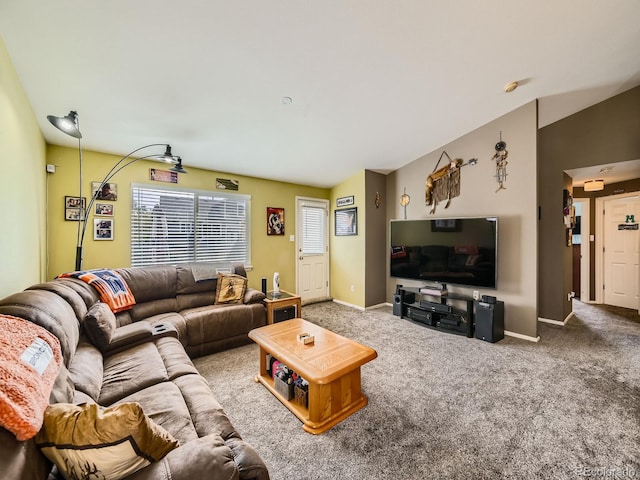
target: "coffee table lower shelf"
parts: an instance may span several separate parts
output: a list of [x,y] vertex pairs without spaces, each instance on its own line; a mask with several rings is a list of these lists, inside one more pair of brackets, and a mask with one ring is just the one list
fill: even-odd
[[360,367],[328,384],[321,384],[309,383],[308,400],[309,404],[308,408],[286,399],[275,389],[273,381],[268,374],[256,374],[254,380],[262,384],[286,407],[303,423],[303,431],[314,434],[320,434],[328,430],[349,416],[367,405],[369,399],[361,392]]
[[[361,391],[361,366],[378,357],[375,350],[300,318],[297,318],[253,329],[248,336],[260,346],[259,373],[254,377],[255,381],[261,383],[302,422],[304,431],[314,434],[323,433],[367,405],[368,399]],[[283,397],[276,389],[271,376],[267,371],[267,354],[277,359],[308,382],[307,407]],[[314,343],[306,344],[298,341],[298,336],[303,333],[314,337]]]

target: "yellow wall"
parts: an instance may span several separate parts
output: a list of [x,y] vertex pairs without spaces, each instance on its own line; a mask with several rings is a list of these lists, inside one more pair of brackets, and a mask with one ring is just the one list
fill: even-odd
[[[296,291],[295,274],[295,242],[291,242],[289,236],[295,234],[295,196],[302,196],[329,199],[329,190],[199,169],[189,167],[188,159],[184,159],[184,165],[189,174],[179,176],[178,187],[215,191],[216,178],[238,179],[239,185],[237,193],[251,195],[251,262],[254,269],[248,272],[250,286],[260,289],[261,277],[267,277],[269,287],[275,270],[280,273],[282,290]],[[74,269],[77,222],[64,221],[64,196],[78,196],[78,149],[50,145],[47,149],[48,162],[57,165],[57,172],[50,176],[50,183],[48,217],[50,224],[49,246],[50,258],[49,277]],[[111,268],[130,266],[130,240],[131,183],[166,185],[170,184],[149,181],[149,168],[167,169],[166,165],[150,161],[139,161],[127,167],[113,178],[112,182],[117,184],[118,200],[114,202],[114,241],[94,241],[92,232],[93,216],[90,215],[84,243],[84,269],[104,267]],[[91,181],[100,181],[120,157],[91,151],[83,151],[83,195],[89,200]],[[279,207],[285,209],[285,236],[266,236],[266,207]],[[149,148],[143,154],[161,153],[163,149]]]
[[2,159],[3,173],[0,177],[0,250],[2,254],[0,264],[0,298],[25,288],[43,280],[46,267],[46,248],[45,198],[46,184],[45,161],[45,142],[29,102],[22,87],[2,39],[0,37],[0,144],[2,148]]
[[[330,260],[331,295],[336,301],[363,308],[365,307],[365,220],[366,216],[365,187],[365,171],[363,170],[331,189],[331,215]],[[336,199],[344,196],[354,196],[354,205],[345,208],[358,207],[358,235],[350,236],[335,236],[334,225],[334,213],[336,209]]]

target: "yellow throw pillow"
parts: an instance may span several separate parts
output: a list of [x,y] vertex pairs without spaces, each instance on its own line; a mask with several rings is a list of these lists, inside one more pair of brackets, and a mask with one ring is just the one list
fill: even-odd
[[233,274],[225,274],[219,273],[217,280],[215,300],[215,304],[228,304],[243,303],[244,296],[247,286],[247,278]]
[[63,403],[50,405],[45,412],[43,427],[36,437],[36,443],[46,457],[54,462],[66,480],[82,478],[107,478],[111,480],[118,480],[124,478],[162,458],[170,451],[178,446],[178,441],[164,429],[146,416],[138,403],[132,402],[120,404],[106,408],[93,403],[78,405]]

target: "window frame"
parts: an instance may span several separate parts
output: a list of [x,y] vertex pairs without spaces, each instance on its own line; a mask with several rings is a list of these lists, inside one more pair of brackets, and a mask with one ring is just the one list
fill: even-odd
[[[172,185],[159,185],[143,183],[131,183],[130,191],[131,205],[129,213],[130,230],[129,239],[129,245],[130,265],[134,266],[133,242],[134,228],[133,216],[134,212],[136,195],[134,193],[136,189],[142,189],[159,191],[163,191],[169,194],[173,192],[177,193],[193,195],[193,243],[190,247],[193,252],[193,257],[190,261],[180,262],[156,263],[148,265],[176,265],[201,261],[206,261],[196,259],[198,249],[196,244],[197,238],[196,234],[199,203],[199,197],[220,197],[244,202],[245,206],[246,250],[245,269],[250,271],[252,267],[251,256],[251,208],[252,196],[247,194],[243,194],[191,188],[171,186]],[[227,271],[233,262],[207,262],[213,264],[221,271]],[[134,267],[142,267],[146,265],[137,265]]]

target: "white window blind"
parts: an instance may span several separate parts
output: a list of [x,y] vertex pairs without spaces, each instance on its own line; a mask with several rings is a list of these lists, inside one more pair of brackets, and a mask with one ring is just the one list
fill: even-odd
[[303,232],[302,253],[306,255],[317,254],[323,254],[325,251],[325,240],[324,223],[325,210],[324,208],[305,205],[302,208],[302,226]]
[[163,188],[141,185],[132,185],[133,196],[131,218],[131,265],[135,267],[162,264],[174,264],[198,261],[214,263],[224,269],[231,263],[250,263],[249,247],[248,216],[250,197],[243,195]]

